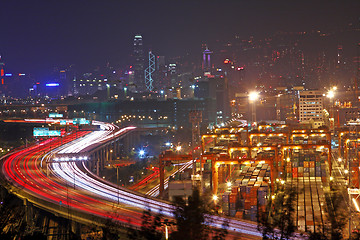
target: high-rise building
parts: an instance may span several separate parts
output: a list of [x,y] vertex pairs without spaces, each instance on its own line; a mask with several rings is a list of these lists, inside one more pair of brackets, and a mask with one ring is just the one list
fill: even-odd
[[318,127],[324,125],[323,107],[324,101],[324,97],[321,91],[302,91],[299,95],[299,117],[300,123],[309,123],[313,125],[313,127]]
[[208,78],[204,77],[204,78],[196,82],[195,87],[195,92],[194,94],[196,98],[201,99],[212,99],[215,101],[216,113],[216,123],[219,124],[225,123],[230,117],[230,105],[228,91],[229,93],[228,85],[228,81],[226,77],[220,77]]
[[149,50],[148,61],[148,66],[145,70],[145,82],[146,90],[151,92],[154,90],[154,86],[153,84],[154,80],[153,77],[155,70],[155,55],[150,51]]
[[145,66],[144,68],[145,61],[143,45],[142,37],[140,34],[136,34],[134,38],[133,45],[133,65],[134,81],[135,87],[136,85],[136,90],[140,92],[145,91],[146,87],[145,86],[145,81],[144,74]]
[[4,79],[5,75],[4,68],[5,65],[2,61],[1,54],[0,56],[0,75],[1,85],[4,85]]
[[207,75],[211,75],[211,56],[212,52],[207,48],[203,51],[203,53],[202,68],[205,76]]
[[159,90],[164,89],[162,90],[169,88],[168,70],[165,61],[165,56],[157,56],[156,61],[156,70],[154,76],[155,81],[154,84],[155,89]]
[[170,79],[170,85],[171,87],[175,87],[175,88],[179,86],[177,79],[177,64],[175,63],[169,63],[168,66],[168,72]]

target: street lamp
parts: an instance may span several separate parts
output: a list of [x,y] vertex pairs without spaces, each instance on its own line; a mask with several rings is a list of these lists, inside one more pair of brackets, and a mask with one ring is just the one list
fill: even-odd
[[259,93],[255,91],[249,93],[249,101],[251,104],[251,121],[252,123],[256,122],[256,101],[257,101],[259,97]]
[[139,157],[142,158],[144,157],[145,153],[145,151],[144,150],[140,150],[139,153]]
[[334,87],[332,88],[328,91],[327,96],[330,100],[330,121],[333,121],[331,122],[330,123],[330,129],[333,130],[334,126],[334,118],[333,107],[334,103],[333,105],[333,101],[335,94],[335,90],[338,88]]
[[215,202],[218,200],[218,196],[214,194],[212,198]]
[[218,197],[215,193],[212,197],[212,200],[214,201],[214,205],[216,209]]

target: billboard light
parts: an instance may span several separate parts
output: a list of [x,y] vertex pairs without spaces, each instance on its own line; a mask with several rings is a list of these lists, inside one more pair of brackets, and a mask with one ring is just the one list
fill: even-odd
[[59,83],[48,83],[47,82],[46,87],[58,87],[59,85]]

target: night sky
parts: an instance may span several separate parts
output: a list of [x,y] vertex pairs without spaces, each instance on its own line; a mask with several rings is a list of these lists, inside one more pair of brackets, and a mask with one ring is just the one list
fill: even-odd
[[287,31],[336,30],[344,27],[350,23],[359,23],[360,11],[360,1],[292,1],[259,1],[247,0],[200,1],[192,0],[172,1],[148,0],[144,1],[102,0],[2,0],[0,4],[0,20],[1,24],[0,39],[0,52],[9,71],[18,72],[40,73],[56,66],[66,66],[72,63],[83,69],[91,69],[98,65],[103,65],[108,61],[119,64],[126,64],[132,48],[132,40],[135,33],[142,34],[146,48],[150,48],[159,55],[172,56],[183,55],[189,52],[193,53],[200,50],[201,43],[217,40],[226,40],[237,34],[244,38],[251,36],[260,37],[267,36],[279,30]]

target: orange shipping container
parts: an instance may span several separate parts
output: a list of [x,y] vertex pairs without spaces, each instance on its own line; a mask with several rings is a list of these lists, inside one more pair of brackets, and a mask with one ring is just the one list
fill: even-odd
[[258,208],[258,212],[265,212],[266,210],[266,206],[264,205],[259,205]]
[[246,198],[246,194],[244,192],[240,192],[239,197],[243,199],[245,199]]
[[235,193],[231,193],[229,197],[229,202],[232,203],[236,203],[237,198],[237,194]]
[[309,166],[309,162],[305,161],[304,162],[304,167],[308,168]]
[[231,192],[234,193],[236,193],[237,195],[238,191],[238,187],[233,187]]
[[316,167],[315,166],[315,162],[314,161],[310,161],[309,163],[309,167],[312,168]]
[[251,204],[250,200],[245,200],[244,207],[247,211],[248,210],[251,208]]
[[238,218],[243,218],[243,211],[240,211],[236,212],[236,213],[235,217]]
[[306,225],[309,226],[313,226],[314,224],[314,222],[312,221],[306,221]]

